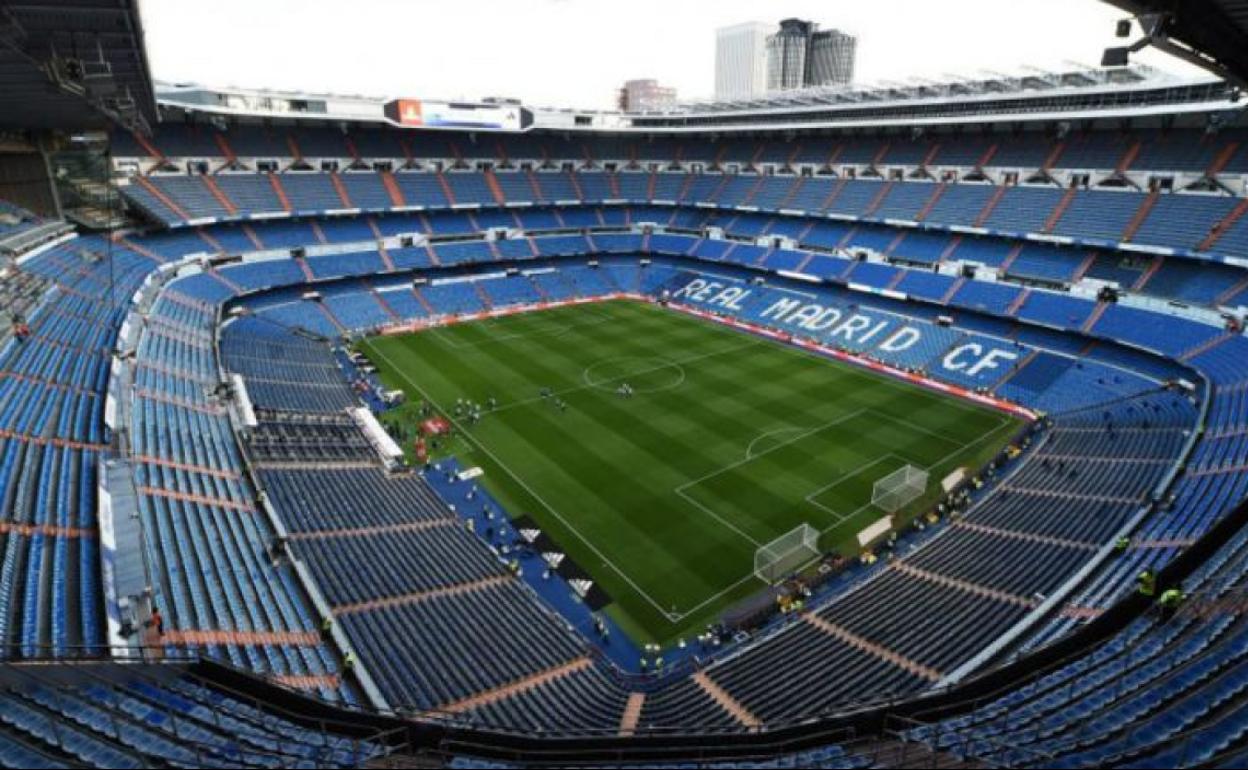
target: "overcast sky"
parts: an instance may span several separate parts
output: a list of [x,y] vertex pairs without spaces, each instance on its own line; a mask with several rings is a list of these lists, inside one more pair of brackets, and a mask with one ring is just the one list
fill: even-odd
[[[708,97],[713,89],[715,28],[745,21],[775,22],[794,15],[858,35],[858,83],[978,74],[987,69],[1016,74],[1026,64],[1050,69],[1070,62],[1097,64],[1104,47],[1115,44],[1112,25],[1123,14],[1099,0],[623,0],[141,0],[153,76],[168,81],[379,96],[473,99],[488,96],[513,96],[539,106],[611,107],[613,91],[626,79],[651,77],[678,88],[681,98]],[[1182,75],[1200,72],[1163,54],[1148,52],[1135,58]]]

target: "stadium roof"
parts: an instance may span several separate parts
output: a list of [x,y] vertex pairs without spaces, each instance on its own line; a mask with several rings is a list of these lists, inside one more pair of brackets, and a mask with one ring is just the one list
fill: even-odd
[[[1163,14],[1164,18],[1157,32],[1161,48],[1182,56],[1242,85],[1248,82],[1248,0],[1105,0],[1110,3],[1136,15]],[[1193,55],[1185,55],[1184,48]]]
[[78,130],[105,126],[112,120],[134,130],[144,131],[156,121],[156,106],[136,0],[22,0],[0,3],[0,127]]
[[[476,130],[516,131],[531,128],[557,131],[728,132],[815,130],[857,127],[952,125],[970,123],[1151,118],[1157,115],[1198,117],[1239,108],[1234,86],[1214,77],[1179,78],[1138,63],[1129,67],[1073,69],[1054,73],[1029,67],[1015,75],[988,73],[979,78],[957,78],[807,91],[746,103],[688,103],[663,112],[627,113],[530,106],[533,121],[522,126],[499,125],[486,129],[481,122],[510,106],[487,101],[446,103],[421,100],[427,112],[471,117]],[[385,114],[390,101],[364,96],[338,96],[237,88],[219,89],[193,84],[157,83],[157,99],[167,120],[181,113],[205,119],[396,123]],[[426,122],[423,128],[463,128],[463,124]]]
[[1042,94],[1063,89],[1103,89],[1107,87],[1178,82],[1176,78],[1148,66],[1135,65],[1130,67],[1108,68],[1079,67],[1065,71],[1050,71],[1028,66],[1015,73],[984,72],[978,77],[944,75],[939,79],[913,78],[906,82],[889,82],[815,87],[782,91],[751,99],[731,100],[700,99],[688,100],[672,107],[643,114],[738,111],[745,109],[779,109],[795,107],[873,103],[902,100],[911,101],[934,98],[972,97],[987,94]]

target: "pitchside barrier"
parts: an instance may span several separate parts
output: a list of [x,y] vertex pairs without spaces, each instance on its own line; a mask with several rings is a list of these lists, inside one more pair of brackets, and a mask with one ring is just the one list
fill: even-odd
[[929,473],[923,470],[908,464],[898,470],[878,480],[873,486],[872,504],[879,509],[891,514],[896,512],[923,495],[927,488]]
[[759,547],[756,551],[754,561],[754,575],[769,584],[773,584],[819,557],[820,553],[818,547],[819,532],[809,524],[802,524],[785,534]]

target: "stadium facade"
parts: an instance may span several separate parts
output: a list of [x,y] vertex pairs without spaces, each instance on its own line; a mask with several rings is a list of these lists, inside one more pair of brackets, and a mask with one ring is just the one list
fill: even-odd
[[[393,753],[482,765],[707,762],[883,766],[954,761],[994,766],[1240,765],[1248,722],[1242,699],[1248,432],[1248,128],[1239,91],[1222,80],[1177,80],[1139,66],[876,89],[810,89],[771,98],[685,105],[654,116],[524,106],[158,86],[149,130],[134,117],[113,127],[103,157],[129,222],[92,231],[6,204],[0,220],[5,307],[0,452],[5,554],[1,579],[5,763],[355,765]],[[490,418],[434,397],[436,365],[395,361],[408,334],[444,350],[449,395],[478,367],[532,395],[537,420],[558,436],[559,400],[592,391],[602,414],[650,449],[682,440],[627,417],[701,375],[720,396],[770,384],[778,364],[746,381],[746,344],[793,362],[828,361],[857,394],[890,390],[1001,420],[1012,431],[984,463],[941,474],[938,500],[914,519],[883,518],[856,531],[855,559],[832,553],[716,613],[709,632],[675,642],[637,632],[698,617],[661,605],[648,623],[619,606],[636,575],[608,561],[506,463]],[[731,470],[839,424],[865,444],[902,440],[884,402],[822,414],[818,424],[763,426]],[[395,389],[435,407],[427,442],[451,428],[480,467],[443,456],[409,464],[410,438],[395,430]],[[607,376],[562,351],[568,338],[608,344],[588,326],[627,326]],[[722,468],[677,487],[720,524],[730,507],[711,502]],[[839,484],[852,500],[855,467],[842,465],[805,498],[845,518],[825,494]],[[681,338],[720,345],[726,365],[676,355]],[[783,392],[812,410],[829,405],[815,381]],[[512,345],[531,369],[490,364],[489,345]],[[920,445],[940,456],[983,442],[988,433],[945,447],[931,429]],[[683,469],[712,443],[707,435],[664,460]],[[729,489],[744,495],[771,475],[797,476],[795,460]],[[633,350],[626,339],[643,327],[672,349]],[[890,468],[939,467],[939,458],[894,457]],[[577,370],[566,394],[559,386],[558,358]],[[867,508],[885,468],[863,476]]]

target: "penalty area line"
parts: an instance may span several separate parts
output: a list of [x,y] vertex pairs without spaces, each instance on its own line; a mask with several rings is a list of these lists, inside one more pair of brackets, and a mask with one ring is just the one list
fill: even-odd
[[848,514],[844,514],[820,502],[816,498],[828,490],[860,474],[864,471],[891,458],[902,461],[904,463],[910,463],[909,459],[892,452],[888,452],[864,463],[852,470],[843,474],[835,480],[809,493],[804,500],[812,505],[832,514],[838,518],[836,522],[821,530],[821,535],[826,533],[870,507],[870,503],[865,504]]

